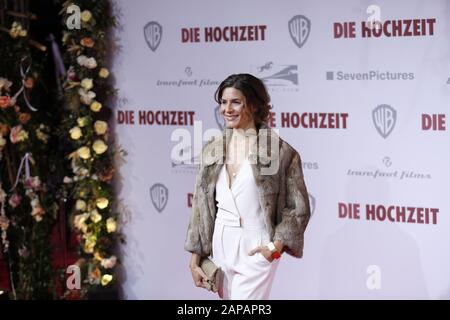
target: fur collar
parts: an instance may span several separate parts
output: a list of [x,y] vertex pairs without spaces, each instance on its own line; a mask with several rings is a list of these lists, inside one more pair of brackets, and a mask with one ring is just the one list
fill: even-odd
[[[257,149],[250,152],[249,158],[256,164],[265,166],[269,165],[271,161],[277,161],[280,153],[272,150],[272,146],[277,146],[279,151],[281,141],[277,133],[273,130],[265,123],[261,123],[257,131]],[[202,160],[205,166],[209,166],[215,164],[221,164],[225,163],[226,151],[232,135],[232,129],[225,128],[220,136],[218,135],[212,138],[206,146],[202,156]]]

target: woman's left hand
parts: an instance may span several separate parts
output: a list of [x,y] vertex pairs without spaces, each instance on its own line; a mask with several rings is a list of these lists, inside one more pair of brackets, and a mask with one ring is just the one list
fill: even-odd
[[275,259],[272,258],[272,253],[270,249],[267,246],[263,245],[261,246],[259,246],[249,252],[249,255],[252,256],[258,252],[262,254],[265,259],[269,262],[271,262]]

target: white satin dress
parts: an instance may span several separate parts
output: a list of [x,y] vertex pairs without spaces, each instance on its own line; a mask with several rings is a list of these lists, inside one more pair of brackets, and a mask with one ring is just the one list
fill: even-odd
[[269,261],[259,252],[252,256],[248,255],[251,250],[261,245],[265,245],[270,242],[269,234],[266,230],[263,211],[260,205],[258,191],[250,163],[247,158],[242,164],[230,188],[229,187],[228,173],[224,163],[216,184],[216,198],[218,211],[216,217],[212,243],[212,250],[211,259],[222,269],[219,285],[219,296],[224,299],[259,300],[269,299],[270,292],[279,260]]

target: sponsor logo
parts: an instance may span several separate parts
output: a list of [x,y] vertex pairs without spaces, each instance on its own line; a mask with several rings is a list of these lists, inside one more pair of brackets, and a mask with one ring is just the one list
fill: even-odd
[[167,187],[160,183],[155,183],[150,189],[150,197],[153,204],[156,210],[160,213],[162,212],[167,204],[169,195]]
[[[203,132],[202,127],[202,121],[194,121],[194,137],[187,129],[179,128],[173,130],[171,137],[171,141],[177,141],[177,144],[172,148],[171,153],[172,161],[186,161],[200,159],[199,157],[191,158],[191,154],[201,154],[204,141],[212,141],[220,135],[225,134],[225,139],[229,139],[233,131],[231,128],[224,132],[216,128],[209,128]],[[261,128],[258,133],[258,137],[262,137],[259,141],[257,149],[255,144],[251,151],[253,157],[249,157],[250,165],[260,161],[263,165],[260,170],[261,175],[271,175],[277,172],[279,165],[279,161],[275,161],[267,160],[267,155],[261,153],[270,148],[272,157],[278,160],[277,154],[279,151],[279,139],[268,139],[268,136],[272,130],[279,135],[278,129],[263,129]],[[224,146],[217,146],[206,151],[202,154],[201,159],[203,164],[208,165],[215,161],[223,164],[225,150]],[[189,148],[193,148],[193,153],[189,153]],[[179,159],[180,154],[184,157]]]
[[352,176],[361,178],[380,179],[385,179],[408,180],[431,180],[433,176],[429,173],[421,172],[415,170],[409,169],[401,169],[393,167],[393,163],[391,157],[385,156],[381,161],[384,167],[384,168],[379,167],[374,169],[347,169],[347,176]]
[[270,92],[294,92],[298,91],[298,66],[294,64],[276,64],[272,61],[269,61],[261,65],[251,67],[251,73],[262,80],[266,85]]
[[306,17],[302,15],[297,15],[289,20],[288,25],[289,33],[293,41],[298,48],[302,48],[308,39],[310,34],[311,26],[311,21]]
[[220,82],[219,80],[201,77],[197,78],[193,77],[194,75],[194,70],[190,66],[186,66],[183,72],[184,76],[172,79],[156,79],[156,86],[159,87],[211,87],[211,86],[215,87],[219,86]]
[[176,173],[186,173],[191,174],[196,172],[199,166],[201,158],[201,153],[204,145],[213,137],[222,134],[222,130],[215,128],[209,128],[203,131],[203,122],[198,120],[194,121],[193,132],[185,128],[177,128],[173,130],[170,137],[171,141],[176,143],[171,150],[171,165]]
[[396,110],[389,105],[383,104],[375,108],[372,112],[372,117],[374,125],[377,131],[382,137],[386,139],[392,132],[395,126],[397,118],[397,114]]
[[148,23],[147,23],[144,28],[144,36],[147,44],[152,51],[155,52],[161,42],[163,30],[162,26],[157,22],[156,21],[152,21]]
[[406,81],[415,79],[415,74],[412,72],[395,72],[375,70],[371,70],[366,72],[358,72],[332,71],[326,71],[326,80],[351,81]]
[[382,159],[382,163],[387,167],[390,167],[392,165],[392,161],[391,161],[390,157],[385,157]]
[[188,76],[186,77],[191,77],[193,73],[192,68],[190,67],[186,67],[185,70],[185,74]]
[[177,169],[182,169],[190,171],[190,172],[195,170],[198,169],[200,161],[200,154],[196,156],[191,156],[192,147],[191,146],[187,146],[178,150],[178,156],[176,157],[171,157],[171,162],[172,168]]

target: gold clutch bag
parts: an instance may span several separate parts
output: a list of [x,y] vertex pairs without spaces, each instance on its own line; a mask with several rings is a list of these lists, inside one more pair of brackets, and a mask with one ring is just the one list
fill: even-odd
[[207,280],[203,280],[203,284],[208,291],[218,292],[218,280],[220,269],[217,265],[215,265],[213,261],[212,261],[208,258],[201,258],[200,263],[200,267],[207,277]]

